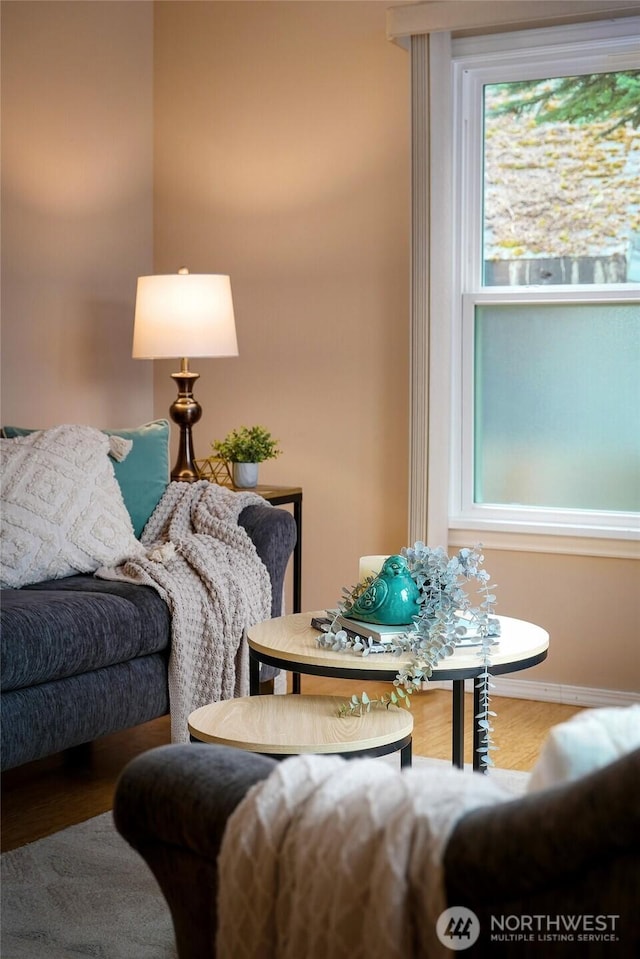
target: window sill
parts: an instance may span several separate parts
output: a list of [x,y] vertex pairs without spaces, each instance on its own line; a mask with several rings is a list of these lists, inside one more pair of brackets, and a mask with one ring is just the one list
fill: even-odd
[[460,547],[470,546],[479,541],[484,549],[486,549],[577,555],[624,559],[640,559],[640,549],[639,534],[630,534],[626,536],[578,535],[574,533],[546,532],[527,532],[522,530],[504,529],[488,529],[484,526],[468,524],[462,525],[450,525],[448,536],[449,546]]

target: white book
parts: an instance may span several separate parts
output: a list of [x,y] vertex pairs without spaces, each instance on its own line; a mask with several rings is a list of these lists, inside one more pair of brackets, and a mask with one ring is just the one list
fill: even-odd
[[[365,638],[372,637],[374,641],[383,645],[391,643],[412,630],[413,623],[405,626],[393,625],[372,624],[347,617],[342,615],[338,615],[335,624],[349,632]],[[481,645],[481,639],[479,635],[479,630],[474,619],[461,612],[457,614],[460,624],[465,627],[465,634],[457,640],[456,645],[461,647]],[[498,621],[491,617],[490,621],[495,627],[495,632],[499,634]],[[497,639],[493,638],[492,646],[497,643]],[[329,616],[335,615],[328,611]]]
[[377,642],[383,644],[392,642],[397,639],[411,629],[412,623],[405,626],[397,625],[392,625],[374,624],[350,618],[342,615],[338,615],[336,622],[339,627],[356,634],[365,638],[371,637]]

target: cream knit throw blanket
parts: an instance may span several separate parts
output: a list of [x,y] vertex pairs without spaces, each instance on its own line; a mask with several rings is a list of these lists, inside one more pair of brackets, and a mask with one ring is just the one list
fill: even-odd
[[450,832],[461,815],[476,807],[514,798],[485,776],[452,769],[411,769],[401,772],[381,760],[304,755],[284,761],[266,779],[252,788],[228,821],[219,858],[217,959],[405,959],[419,957],[435,959],[449,955],[434,931],[438,916],[446,908],[441,861]]
[[97,570],[96,575],[106,579],[120,579],[153,587],[169,606],[172,618],[172,636],[168,674],[172,741],[185,743],[189,738],[187,719],[192,710],[208,703],[248,694],[248,650],[244,635],[247,627],[269,618],[271,609],[271,584],[269,575],[246,531],[237,522],[240,512],[248,505],[265,504],[265,500],[253,493],[237,493],[207,481],[192,484],[176,482],[170,484],[143,531],[141,542],[147,549],[147,558],[130,560],[120,567]]

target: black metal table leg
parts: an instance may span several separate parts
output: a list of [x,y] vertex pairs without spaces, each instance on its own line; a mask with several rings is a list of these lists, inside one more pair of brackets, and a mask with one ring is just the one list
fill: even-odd
[[400,762],[401,768],[408,768],[412,766],[412,740],[408,740],[410,741],[400,750]]
[[293,515],[297,530],[296,544],[294,548],[293,559],[293,612],[298,613],[302,611],[301,604],[302,546],[302,493],[298,499],[294,500],[293,507]]
[[484,732],[479,725],[480,703],[481,681],[476,678],[473,682],[473,712],[474,716],[473,725],[473,770],[488,773],[488,768],[481,765],[481,757],[478,750],[482,744],[484,736]]
[[454,766],[461,769],[464,769],[464,680],[453,680],[452,711],[452,761]]
[[295,694],[300,694],[301,690],[301,675],[297,672],[292,672],[292,692]]
[[250,649],[249,656],[249,691],[251,696],[259,695],[260,691],[260,662]]

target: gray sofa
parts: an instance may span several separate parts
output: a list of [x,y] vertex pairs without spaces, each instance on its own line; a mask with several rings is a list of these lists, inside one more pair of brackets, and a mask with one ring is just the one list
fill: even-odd
[[[519,959],[630,956],[640,956],[640,924],[638,916],[638,877],[640,873],[640,751],[636,751],[578,780],[468,813],[456,825],[443,852],[448,906],[465,906],[475,912],[480,922],[480,939],[464,953],[470,957],[507,956]],[[252,784],[269,776],[275,760],[222,746],[200,744],[159,747],[135,759],[124,771],[116,789],[114,816],[117,829],[143,857],[157,879],[171,911],[180,959],[202,959],[215,956],[217,860],[226,821]],[[613,917],[615,941],[598,934],[561,941],[553,935],[557,916],[580,917]],[[491,916],[511,917],[507,927],[513,930],[520,922],[522,934],[491,940]],[[551,931],[545,940],[528,934],[527,923],[535,917],[550,917]],[[412,902],[412,922],[421,922],[421,902]],[[429,959],[417,949],[412,952],[413,959]]]
[[[0,596],[2,685],[0,701],[2,770],[56,753],[167,714],[169,706],[167,676],[171,623],[167,606],[152,587],[100,580],[90,575],[76,575],[14,589],[3,589]],[[270,575],[272,587],[272,615],[280,615],[284,573],[295,543],[296,529],[291,514],[266,504],[246,506],[238,519],[251,538]]]

